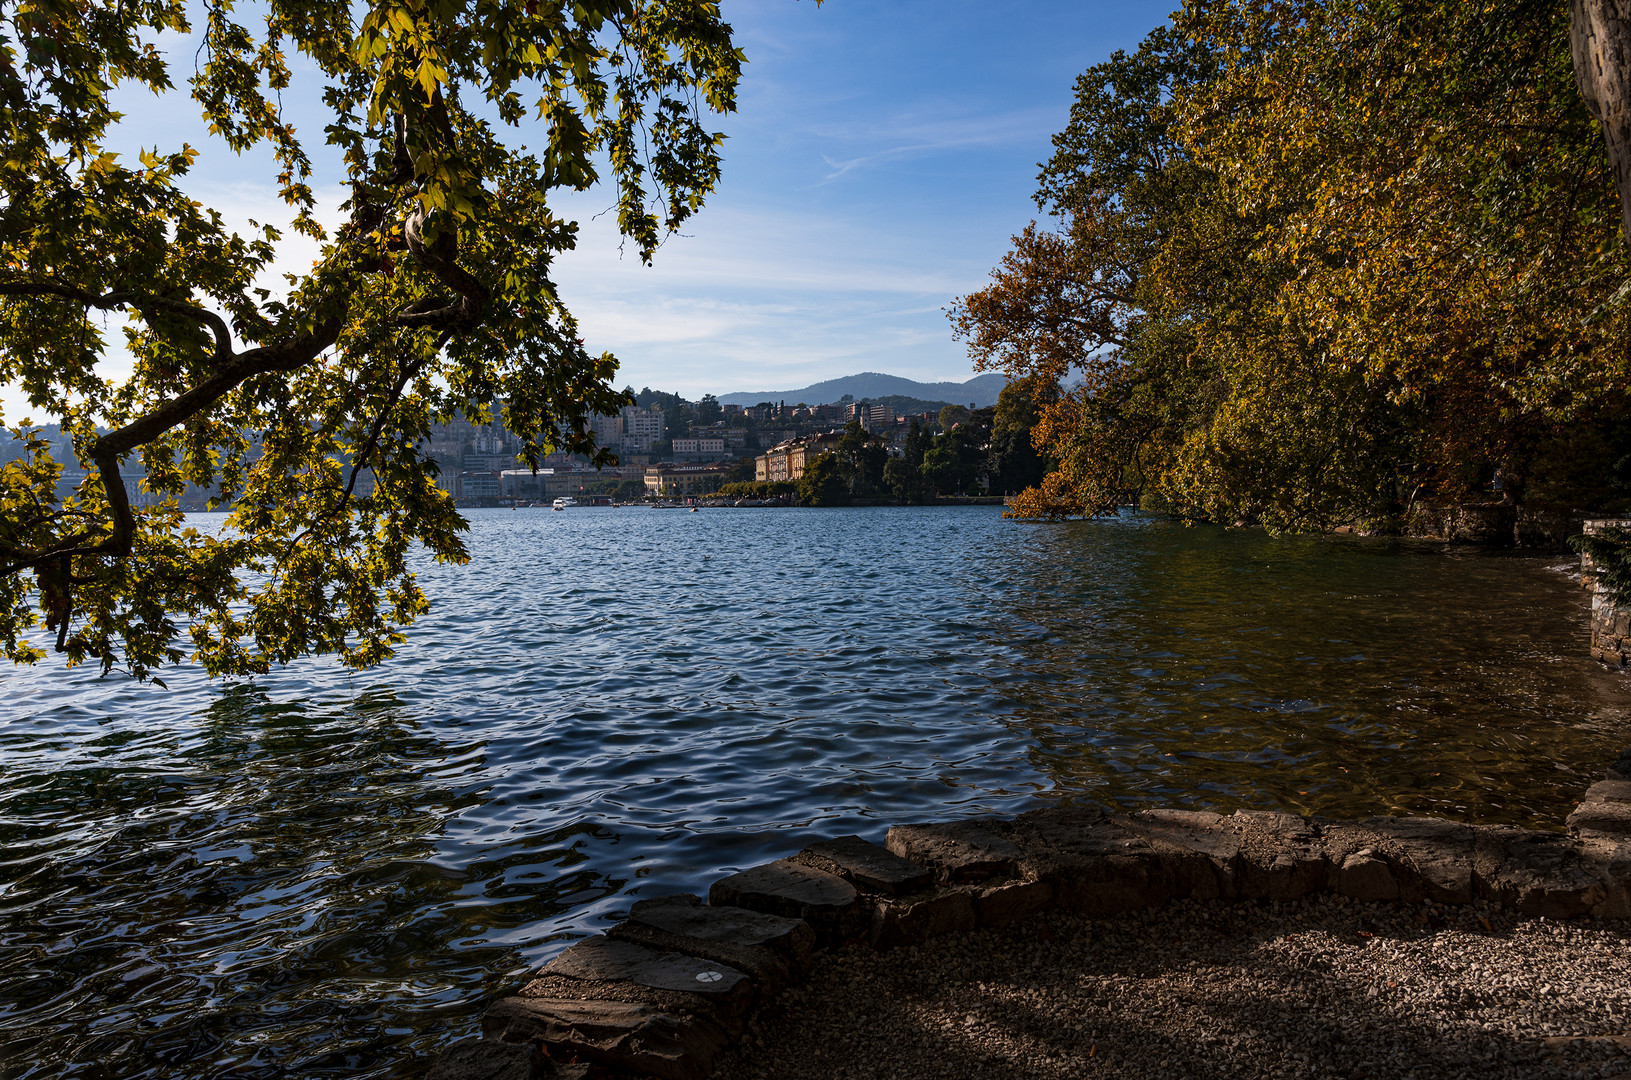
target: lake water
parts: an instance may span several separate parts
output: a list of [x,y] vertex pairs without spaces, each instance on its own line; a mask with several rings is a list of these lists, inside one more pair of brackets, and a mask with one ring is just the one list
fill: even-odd
[[6,672],[0,722],[0,1077],[405,1077],[447,1040],[473,1032],[483,1006],[571,939],[614,921],[635,897],[702,888],[719,873],[793,852],[811,837],[854,831],[878,839],[892,823],[1022,811],[1044,800],[1358,814],[1401,812],[1555,827],[1631,736],[1628,684],[1587,659],[1586,599],[1561,556],[1535,558],[1357,539],[1275,539],[1144,518],[1050,526],[1002,521],[996,508],[614,510],[473,512],[469,566],[425,568],[434,608],[393,663],[360,675],[314,660],[249,683],[211,684],[186,670],[169,676],[170,691],[46,667]]

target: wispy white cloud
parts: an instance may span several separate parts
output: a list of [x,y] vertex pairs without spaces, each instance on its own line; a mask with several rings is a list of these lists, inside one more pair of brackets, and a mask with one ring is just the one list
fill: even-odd
[[934,116],[906,115],[883,121],[817,127],[811,134],[822,141],[872,147],[855,156],[839,160],[824,152],[821,157],[830,170],[822,180],[825,184],[855,170],[879,166],[893,161],[969,149],[1032,144],[1046,140],[1057,122],[1057,110],[1035,108],[975,114],[953,109]]

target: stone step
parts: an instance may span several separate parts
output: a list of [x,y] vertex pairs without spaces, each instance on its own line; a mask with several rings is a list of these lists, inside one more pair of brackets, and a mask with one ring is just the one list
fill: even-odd
[[1598,801],[1605,802],[1631,803],[1631,781],[1605,779],[1594,784],[1589,788],[1583,801],[1588,802]]
[[730,906],[708,906],[691,893],[640,900],[631,906],[628,921],[681,937],[749,949],[765,949],[777,955],[796,972],[802,972],[808,966],[814,946],[814,932],[802,918],[791,918]]
[[940,887],[905,898],[881,898],[873,904],[868,941],[873,948],[882,949],[918,944],[945,934],[976,929],[979,920],[976,894],[967,887]]
[[1587,792],[1587,797],[1566,820],[1566,826],[1573,832],[1588,830],[1596,832],[1631,837],[1631,783],[1611,780],[1600,782]]
[[815,931],[818,941],[832,943],[851,939],[865,932],[867,923],[855,888],[841,877],[805,866],[789,858],[742,871],[715,882],[709,890],[709,906],[732,906],[762,913],[803,920]]
[[942,884],[968,883],[1016,876],[1023,853],[1009,840],[997,833],[995,821],[974,821],[895,826],[888,831],[885,846],[891,853],[931,869]]
[[923,891],[933,883],[933,875],[924,866],[892,853],[887,849],[852,834],[818,842],[808,846],[796,857],[801,863],[841,876],[862,893],[891,897],[900,897]]
[[706,907],[694,895],[684,894],[641,901],[632,906],[631,918],[607,931],[607,937],[632,942],[661,951],[675,952],[729,966],[748,974],[761,995],[772,995],[803,976],[809,965],[815,934],[803,920],[788,919],[732,907]]
[[483,1034],[491,1039],[543,1045],[558,1057],[574,1056],[619,1072],[670,1080],[704,1080],[712,1070],[717,1055],[730,1039],[729,1033],[709,1017],[669,1011],[653,1004],[600,1000],[586,1001],[532,997],[503,998],[488,1009],[483,1020]]
[[590,984],[623,984],[660,991],[701,996],[710,1006],[731,1015],[740,1015],[751,1005],[754,986],[747,973],[713,960],[701,959],[676,951],[665,951],[631,941],[598,936],[576,943],[539,970],[539,979],[568,979]]

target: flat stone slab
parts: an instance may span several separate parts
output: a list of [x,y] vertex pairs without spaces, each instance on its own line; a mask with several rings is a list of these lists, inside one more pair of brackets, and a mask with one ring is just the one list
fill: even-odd
[[800,918],[790,918],[732,906],[706,906],[693,894],[678,894],[638,901],[631,907],[629,921],[671,934],[744,948],[766,948],[799,967],[807,962],[814,943],[814,935],[809,925]]
[[804,866],[790,859],[784,859],[736,873],[714,883],[709,890],[709,906],[732,906],[783,917],[803,919],[822,937],[848,938],[862,929],[856,889],[841,877]]
[[704,1080],[712,1070],[716,1055],[728,1040],[725,1030],[705,1017],[671,1014],[656,1006],[638,1003],[513,997],[500,1000],[489,1008],[483,1019],[483,1033],[489,1038],[515,1042],[539,1042],[561,1055],[571,1054],[615,1070],[669,1080]]
[[[1284,901],[1298,899],[1331,886],[1333,848],[1322,839],[1319,826],[1308,819],[1282,812],[1237,810],[1227,821],[1241,836],[1241,855],[1237,885],[1239,895],[1246,898]],[[1346,853],[1337,848],[1336,856],[1345,860]]]
[[540,970],[540,976],[561,976],[588,981],[625,982],[656,989],[724,997],[732,997],[749,978],[742,972],[715,961],[699,959],[676,952],[665,952],[632,942],[597,936],[573,945]]
[[983,927],[1000,928],[1022,920],[1051,906],[1053,901],[1053,888],[1047,881],[1008,882],[977,889],[975,896],[979,925]]
[[1023,878],[1050,883],[1056,905],[1095,918],[1167,903],[1177,891],[1171,866],[1147,840],[1121,827],[1099,810],[1062,807],[1023,814],[1012,823],[1008,834],[1024,854],[1019,866]]
[[1169,809],[1153,809],[1110,818],[1113,824],[1147,843],[1171,879],[1174,895],[1205,899],[1233,899],[1237,893],[1237,879],[1242,846],[1240,835],[1222,816],[1212,812]]
[[975,895],[966,889],[948,888],[906,899],[883,899],[874,906],[868,941],[874,948],[885,949],[921,943],[935,937],[954,932],[973,930],[979,921]]
[[804,853],[831,864],[839,874],[863,892],[891,897],[898,897],[921,891],[932,883],[933,877],[929,869],[852,834],[812,844],[804,849]]
[[1631,836],[1631,802],[1617,801],[1593,801],[1582,802],[1566,820],[1567,827],[1572,830],[1588,829],[1600,832]]
[[1117,824],[1151,842],[1165,844],[1204,855],[1220,864],[1230,864],[1240,855],[1241,838],[1222,815],[1205,811],[1190,811],[1160,808],[1142,811],[1114,819]]
[[1319,821],[1332,862],[1340,867],[1352,851],[1368,849],[1386,859],[1399,887],[1399,898],[1409,902],[1423,899],[1442,903],[1461,904],[1472,902],[1478,891],[1477,873],[1479,833],[1473,826],[1430,817],[1376,817],[1354,823]]
[[1589,801],[1631,803],[1631,781],[1608,779],[1594,784],[1589,788],[1583,801]]
[[982,881],[995,877],[1016,877],[1023,852],[1015,844],[980,820],[939,824],[902,825],[891,828],[886,836],[886,848],[893,854],[930,868],[942,883],[950,884]]
[[1602,870],[1585,859],[1578,844],[1559,834],[1494,826],[1484,831],[1503,847],[1503,859],[1495,869],[1481,876],[1484,888],[1501,902],[1525,915],[1567,918],[1593,914],[1593,909],[1611,899],[1609,884]]

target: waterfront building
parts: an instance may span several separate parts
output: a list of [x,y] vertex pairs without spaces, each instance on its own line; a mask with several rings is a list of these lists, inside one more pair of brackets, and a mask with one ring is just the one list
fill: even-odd
[[681,463],[670,462],[648,467],[645,471],[644,479],[648,493],[661,496],[686,496],[704,494],[715,491],[727,481],[729,466],[721,464]]
[[502,474],[496,471],[478,470],[467,470],[461,473],[458,498],[479,504],[494,502],[502,495]]
[[758,481],[779,482],[800,480],[808,464],[823,454],[835,450],[843,436],[843,432],[829,432],[785,441],[755,459],[755,476]]

